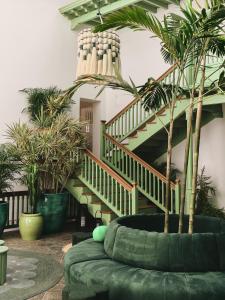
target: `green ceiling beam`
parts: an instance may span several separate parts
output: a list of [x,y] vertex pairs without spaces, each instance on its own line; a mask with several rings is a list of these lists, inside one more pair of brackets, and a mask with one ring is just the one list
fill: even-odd
[[72,2],[72,3],[62,7],[59,9],[60,13],[65,14],[69,13],[70,11],[78,8],[82,5],[84,5],[90,3],[90,0],[77,0],[76,2]]
[[99,3],[100,5],[101,6],[106,5],[110,3],[111,2],[116,2],[113,0],[100,0],[100,2],[96,0],[78,0],[76,1],[71,3],[67,5],[62,7],[59,9],[60,13],[66,16],[70,14],[75,11],[80,10],[82,10],[82,8],[88,9],[89,11],[94,9],[98,7]]
[[76,29],[79,25],[84,24],[90,24],[97,17],[98,9],[98,5],[100,5],[102,15],[107,15],[114,11],[119,10],[125,7],[133,5],[143,7],[147,11],[154,13],[156,13],[158,8],[163,8],[167,9],[169,4],[177,4],[180,2],[176,0],[77,0],[59,9],[60,13],[67,17],[71,22],[71,26],[72,30]]
[[[114,2],[101,8],[101,14],[104,15],[120,9],[126,6],[134,4],[139,2],[141,0],[121,0]],[[75,18],[71,21],[71,28],[72,30],[76,29],[77,26],[83,23],[86,23],[96,17],[98,11],[97,9],[95,10],[90,12],[82,16]]]
[[143,0],[143,2],[147,3],[156,7],[159,8],[163,7],[164,8],[168,8],[168,2],[157,0]]
[[167,2],[171,3],[169,4],[174,4],[179,5],[179,1],[177,0],[167,0]]
[[137,5],[134,6],[145,8],[144,9],[153,13],[156,13],[157,11],[157,7],[150,4],[144,1],[139,2]]

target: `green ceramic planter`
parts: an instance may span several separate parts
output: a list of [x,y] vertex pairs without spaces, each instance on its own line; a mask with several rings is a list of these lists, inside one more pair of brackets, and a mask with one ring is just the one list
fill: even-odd
[[39,213],[35,214],[22,214],[20,217],[19,224],[19,228],[22,239],[25,240],[29,241],[36,240],[39,238],[40,238],[43,228],[43,218],[41,214]]
[[46,234],[56,233],[62,231],[63,228],[65,223],[67,211],[68,203],[68,193],[59,193],[57,194],[44,194],[43,198],[38,202],[38,211],[42,214],[44,221],[44,228],[43,232]]
[[1,236],[3,232],[6,225],[6,223],[8,219],[9,204],[3,201],[0,201],[0,236]]

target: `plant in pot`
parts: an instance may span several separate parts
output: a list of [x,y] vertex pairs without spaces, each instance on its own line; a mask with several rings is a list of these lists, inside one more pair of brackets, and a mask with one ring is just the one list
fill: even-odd
[[37,164],[33,163],[24,167],[24,174],[22,177],[21,181],[27,186],[28,190],[28,198],[29,204],[28,202],[29,211],[26,213],[22,213],[20,217],[19,224],[19,228],[21,236],[23,240],[34,240],[38,239],[41,235],[43,227],[43,218],[41,214],[37,210],[37,203],[39,199],[40,194],[39,187],[39,170]]
[[[67,202],[68,194],[65,190],[66,183],[75,170],[78,165],[77,160],[78,149],[84,146],[85,142],[84,136],[82,132],[82,124],[72,119],[65,114],[60,114],[53,122],[51,126],[39,132],[40,140],[46,140],[47,147],[42,147],[42,161],[40,181],[40,185],[42,193],[42,197],[39,202],[38,208],[44,217],[45,221],[44,230],[45,233],[53,233],[62,230],[66,218],[67,208]],[[49,144],[47,146],[47,140]]]
[[23,166],[37,166],[38,185],[41,195],[37,205],[37,211],[41,213],[44,219],[44,233],[52,233],[60,231],[63,227],[65,220],[67,209],[67,194],[64,190],[69,177],[74,173],[77,165],[77,155],[80,147],[84,147],[85,143],[85,138],[82,132],[82,123],[71,118],[66,113],[62,113],[55,117],[50,126],[42,128],[25,124],[16,123],[9,127],[8,132],[8,136],[11,142],[11,146],[18,155]]
[[[161,40],[161,53],[163,58],[166,63],[174,64],[173,71],[176,68],[177,73],[173,72],[171,84],[165,84],[165,81],[161,83],[157,81],[147,86],[141,92],[141,97],[146,110],[153,109],[159,109],[162,104],[167,104],[169,108],[169,123],[168,128],[165,128],[167,132],[167,169],[166,174],[167,180],[166,184],[165,215],[164,233],[168,233],[169,229],[169,205],[171,201],[170,185],[171,179],[171,166],[173,149],[174,131],[174,114],[177,102],[184,96],[191,99],[188,109],[187,132],[184,155],[184,167],[180,206],[180,210],[179,233],[182,233],[185,202],[186,199],[190,202],[189,223],[189,228],[188,232],[192,235],[194,228],[194,221],[197,187],[197,175],[198,169],[202,119],[203,98],[212,92],[218,93],[217,89],[213,85],[209,87],[207,81],[211,81],[217,71],[217,77],[216,81],[224,87],[224,81],[219,79],[224,79],[224,72],[219,76],[219,72],[223,67],[223,63],[215,67],[212,72],[207,73],[206,70],[210,69],[208,65],[208,57],[213,56],[216,58],[224,58],[225,52],[225,46],[224,33],[221,29],[221,24],[223,24],[225,12],[224,1],[207,0],[200,5],[197,0],[197,7],[195,7],[194,1],[185,1],[180,7],[181,14],[171,14],[165,15],[162,21],[152,14],[148,13],[142,8],[134,7],[124,8],[117,12],[115,12],[106,17],[103,24],[99,24],[94,28],[94,32],[104,31],[112,28],[116,29],[129,28],[135,30],[148,30]],[[187,193],[187,184],[189,153],[193,152],[192,173],[191,180],[192,189],[191,194],[186,197]],[[193,150],[191,148],[193,133],[195,131],[194,140],[194,146]],[[196,117],[194,117],[195,107],[196,102],[197,106]],[[195,125],[192,124],[194,118]],[[185,84],[181,83],[184,79]],[[188,91],[188,97],[185,95]],[[220,93],[224,89],[220,89]]]
[[[79,147],[84,147],[85,141],[82,131],[82,123],[75,121],[67,115],[68,110],[73,102],[72,98],[72,94],[64,93],[56,87],[50,87],[45,89],[41,88],[27,88],[23,90],[27,97],[27,106],[24,111],[28,113],[30,120],[34,127],[32,134],[36,142],[37,156],[36,162],[39,166],[40,178],[40,189],[42,193],[37,209],[41,212],[44,218],[44,233],[52,233],[60,231],[63,227],[66,218],[68,194],[64,191],[68,179],[74,171],[77,164],[76,159]],[[80,87],[78,84],[76,89]]]
[[9,207],[8,203],[4,200],[4,194],[10,190],[11,190],[13,182],[16,180],[16,175],[18,175],[20,171],[20,167],[16,162],[16,158],[11,152],[9,148],[5,144],[1,144],[3,145],[0,145],[0,236],[1,236],[5,227],[8,217]]

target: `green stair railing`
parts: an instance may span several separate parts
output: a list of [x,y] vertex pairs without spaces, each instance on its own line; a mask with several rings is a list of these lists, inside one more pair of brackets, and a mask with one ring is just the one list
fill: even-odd
[[[127,137],[148,120],[153,114],[151,110],[147,112],[144,108],[142,104],[142,100],[140,98],[136,98],[131,102],[112,119],[105,124],[106,133],[114,137],[117,141],[121,141]],[[174,79],[178,77],[178,71],[175,64],[161,76],[156,80],[168,83],[172,83]]]
[[138,198],[136,184],[132,185],[128,183],[114,171],[108,166],[104,163],[96,158],[89,150],[82,150],[80,158],[81,162],[81,171],[79,176],[78,176],[81,181],[96,195],[117,215],[119,216],[136,214],[138,211]]
[[[112,168],[124,178],[129,182],[136,182],[138,190],[154,203],[157,206],[161,209],[165,211],[166,187],[166,177],[145,162],[132,152],[125,147],[119,143],[113,138],[106,133],[103,136],[104,151],[103,149],[102,154],[102,159]],[[169,207],[171,213],[179,213],[180,193],[180,183],[178,182],[175,183],[171,182],[171,199]]]
[[[137,98],[132,101],[114,117],[109,121],[105,125],[105,129],[108,134],[116,139],[117,141],[121,141],[125,139],[133,133],[150,119],[156,112],[150,111],[146,112],[142,104],[142,99]],[[215,74],[208,81],[208,85],[210,85],[219,73],[214,73],[215,68],[222,64],[224,60],[223,58],[218,58],[213,55],[209,55],[207,58],[207,62],[208,68],[206,68],[207,75],[212,74]],[[175,64],[156,80],[167,84],[171,84],[177,80],[179,71]],[[184,73],[181,79],[181,86],[186,88],[188,81],[191,86],[193,81],[192,74],[192,67],[188,67]],[[163,109],[163,104],[159,110]]]

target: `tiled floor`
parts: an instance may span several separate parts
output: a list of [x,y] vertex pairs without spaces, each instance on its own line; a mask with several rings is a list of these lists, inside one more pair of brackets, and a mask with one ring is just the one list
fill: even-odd
[[[63,256],[62,247],[71,242],[71,233],[74,232],[73,224],[68,224],[64,232],[57,234],[46,236],[39,240],[30,242],[24,241],[21,239],[18,231],[8,232],[4,233],[3,239],[5,240],[6,244],[9,248],[17,249],[30,250],[38,252],[43,252],[43,253],[52,255],[53,257],[61,263],[63,262]],[[35,300],[62,300],[61,293],[62,289],[64,285],[63,278],[58,284],[49,290],[30,299]]]

